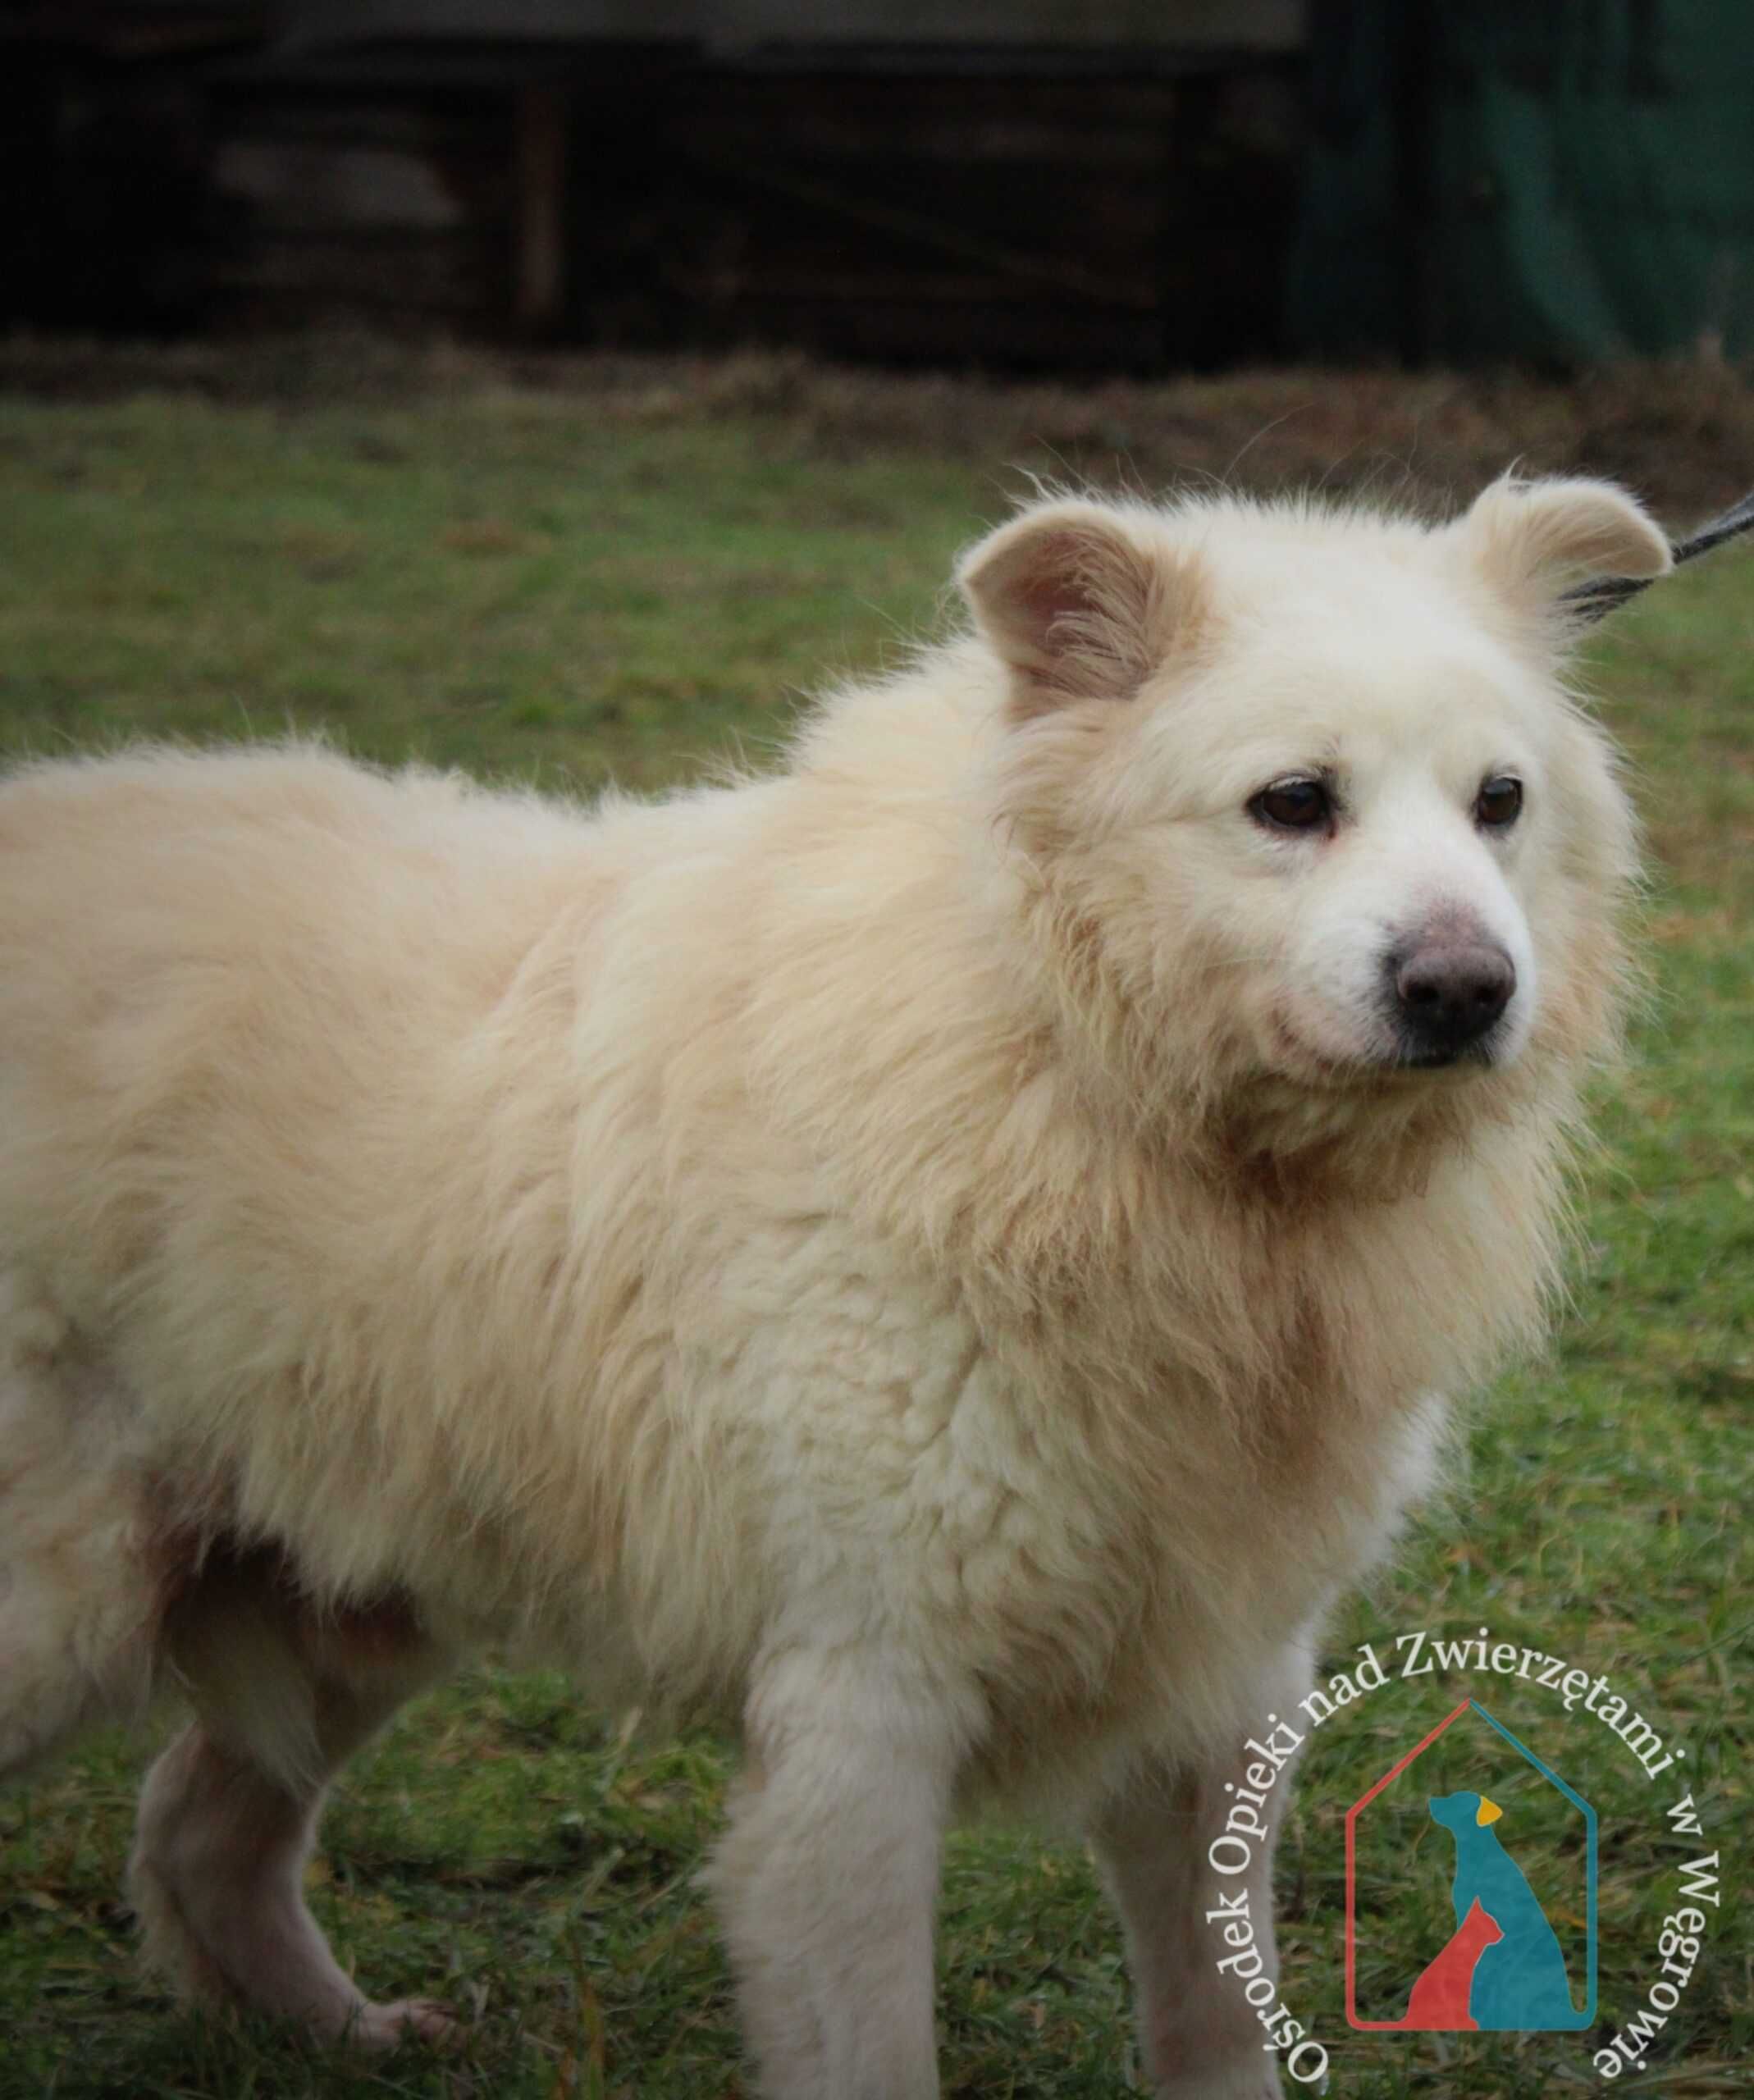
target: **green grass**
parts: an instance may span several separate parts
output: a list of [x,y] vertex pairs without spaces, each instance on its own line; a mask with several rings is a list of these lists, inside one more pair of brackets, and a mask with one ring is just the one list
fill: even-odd
[[[838,427],[833,415],[665,387],[546,392],[482,381],[409,396],[211,401],[161,393],[66,404],[0,395],[0,746],[48,751],[147,733],[206,739],[321,726],[358,750],[578,785],[658,786],[736,746],[756,756],[784,731],[800,692],[845,669],[873,668],[935,620],[948,557],[1020,485],[1003,454]],[[1718,1848],[1727,1892],[1701,1961],[1635,2089],[1673,2096],[1735,2090],[1754,2037],[1747,1952],[1750,1615],[1746,1550],[1754,1311],[1754,557],[1731,555],[1651,593],[1596,651],[1606,709],[1629,751],[1656,862],[1647,926],[1656,992],[1628,1072],[1602,1093],[1604,1148],[1587,1173],[1575,1308],[1549,1359],[1510,1376],[1475,1408],[1468,1476],[1334,1628],[1331,1668],[1411,1627],[1459,1637],[1480,1626],[1601,1673],[1678,1742],[1708,1835],[1671,1841],[1660,1810],[1682,1792],[1679,1769],[1652,1784],[1606,1733],[1528,1685],[1464,1676],[1395,1685],[1314,1735],[1281,1860],[1284,1997],[1332,2052],[1336,2093],[1530,2099],[1591,2082],[1587,2049],[1552,2037],[1356,2037],[1345,2026],[1341,1929],[1345,1807],[1471,1689],[1593,1803],[1600,1815],[1601,2037],[1642,2001],[1677,1860]],[[465,2051],[347,2066],[264,2027],[176,2013],[136,1973],[119,1887],[140,1746],[107,1741],[0,1807],[0,2095],[12,2096],[596,2095],[690,2100],[744,2093],[723,1964],[692,1876],[717,1826],[727,1753],[709,1739],[648,1746],[583,1713],[564,1681],[477,1675],[416,1706],[345,1775],[331,1809],[313,1902],[374,1995],[436,1990],[479,2013]],[[1080,1853],[987,1828],[955,1840],[941,1919],[946,2089],[979,2100],[1124,2092],[1126,1992],[1116,1935]],[[1444,1892],[1426,1825],[1389,1815],[1363,1838],[1362,1994],[1391,1997],[1435,1944]],[[1531,1791],[1455,1739],[1443,1783]],[[1555,1822],[1532,1870],[1557,1892],[1575,1865],[1574,1835]]]

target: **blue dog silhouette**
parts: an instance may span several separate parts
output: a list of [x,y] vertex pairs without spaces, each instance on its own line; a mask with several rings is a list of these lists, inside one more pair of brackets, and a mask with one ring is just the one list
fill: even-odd
[[1430,1801],[1430,1814],[1455,1840],[1456,1858],[1451,1897],[1459,1926],[1475,1901],[1498,1925],[1504,1937],[1482,1951],[1474,1971],[1468,2010],[1482,2030],[1537,2031],[1581,2028],[1584,2023],[1572,2005],[1562,1951],[1554,1931],[1524,1875],[1491,1827],[1504,1813],[1496,1804],[1475,1792],[1459,1792]]

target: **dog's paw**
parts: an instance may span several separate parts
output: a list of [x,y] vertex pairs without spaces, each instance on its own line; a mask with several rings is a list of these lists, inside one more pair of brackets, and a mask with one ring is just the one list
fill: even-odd
[[465,2031],[462,2022],[437,2002],[422,1999],[404,1999],[386,2003],[363,2005],[348,2025],[343,2039],[359,2048],[372,2050],[389,2049],[412,2038],[439,2046],[459,2042]]

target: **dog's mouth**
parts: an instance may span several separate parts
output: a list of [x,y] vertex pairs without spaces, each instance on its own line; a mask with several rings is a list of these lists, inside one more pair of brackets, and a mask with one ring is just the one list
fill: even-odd
[[1274,1077],[1324,1091],[1368,1089],[1400,1081],[1416,1084],[1446,1075],[1464,1080],[1491,1070],[1498,1061],[1496,1031],[1459,1047],[1418,1045],[1400,1041],[1341,1053],[1313,1042],[1281,1011],[1270,1018],[1270,1064]]
[[1422,1074],[1456,1070],[1464,1066],[1478,1070],[1491,1069],[1497,1061],[1491,1038],[1484,1038],[1456,1048],[1405,1048],[1387,1062],[1388,1069]]

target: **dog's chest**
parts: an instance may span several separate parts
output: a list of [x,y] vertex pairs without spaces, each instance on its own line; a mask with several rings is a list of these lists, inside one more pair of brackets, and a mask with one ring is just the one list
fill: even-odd
[[741,1355],[738,1380],[761,1418],[761,1518],[770,1564],[795,1618],[834,1639],[906,1638],[931,1668],[978,1682],[993,1716],[997,1764],[1025,1766],[1044,1746],[1054,1759],[1176,1726],[1207,1737],[1241,1710],[1246,1686],[1376,1551],[1422,1468],[1392,1430],[1363,1454],[1294,1406],[1283,1413],[1298,1450],[1238,1422],[1221,1397],[1167,1363],[1151,1385],[1103,1363],[1100,1336],[1082,1347],[1012,1342],[951,1292],[873,1272],[870,1259],[830,1290],[792,1296],[772,1345]]

